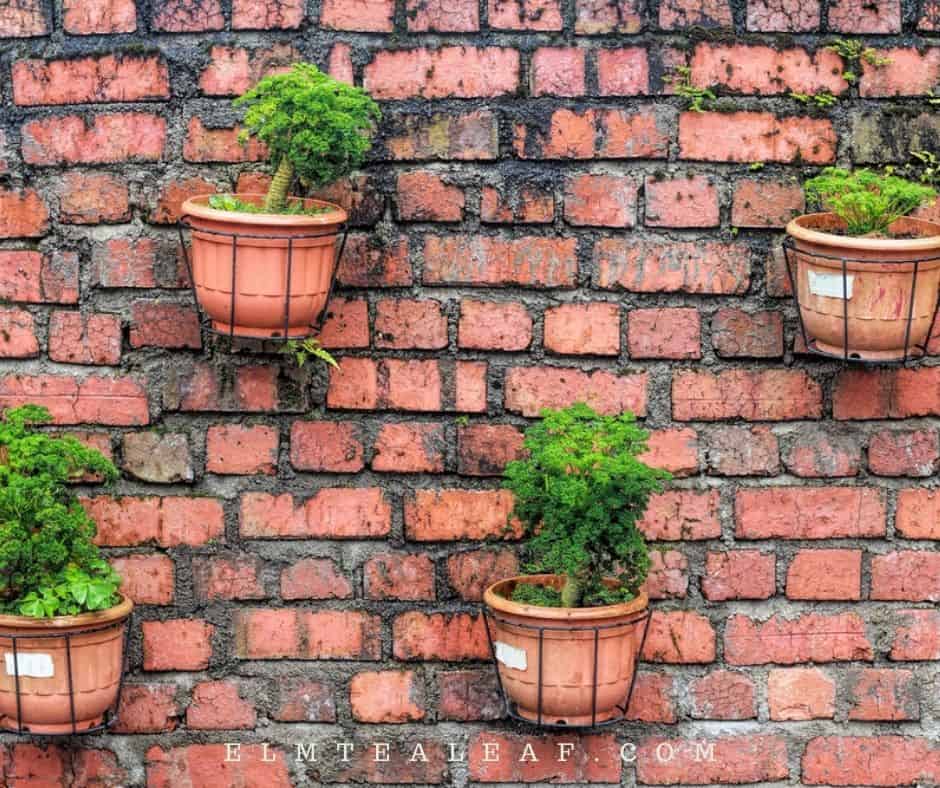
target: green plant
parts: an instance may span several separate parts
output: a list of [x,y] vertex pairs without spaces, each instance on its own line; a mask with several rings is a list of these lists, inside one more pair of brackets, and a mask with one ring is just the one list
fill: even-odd
[[[514,600],[565,607],[592,606],[627,601],[635,597],[646,578],[650,564],[647,546],[637,524],[646,508],[650,495],[660,490],[663,482],[671,477],[667,472],[649,467],[637,458],[646,451],[648,434],[636,425],[634,415],[600,416],[582,402],[561,410],[543,410],[542,420],[527,428],[524,444],[528,456],[507,464],[504,486],[515,494],[514,516],[521,522],[527,536],[528,572],[558,573],[566,578],[560,592],[519,583]],[[620,585],[610,589],[603,580],[614,577]]]
[[806,182],[805,190],[809,200],[836,214],[845,221],[848,235],[859,236],[874,234],[887,235],[889,227],[894,221],[919,207],[932,201],[937,195],[933,188],[892,175],[881,175],[864,168],[853,172],[839,168],[831,167],[823,170],[820,175]]
[[120,577],[101,556],[93,541],[96,525],[82,508],[69,484],[89,474],[111,481],[118,475],[114,465],[96,450],[86,447],[73,437],[52,435],[35,428],[52,420],[48,410],[33,404],[7,410],[0,425],[0,612],[39,618],[73,614],[105,609],[117,604]]
[[880,54],[876,49],[867,46],[861,41],[857,39],[836,39],[825,48],[838,54],[846,63],[849,67],[843,72],[842,77],[846,82],[853,83],[857,81],[861,63],[863,62],[874,67],[882,67],[891,63],[891,59]]
[[[265,207],[260,205],[245,201],[232,194],[216,194],[209,197],[209,206],[217,210],[242,212],[259,214],[266,212]],[[305,207],[303,201],[298,199],[288,199],[285,205],[278,213],[286,215],[317,215],[330,211],[329,206],[315,205],[309,208]]]
[[753,172],[757,172],[763,170],[766,166],[764,162],[759,161],[755,161],[750,163],[748,167],[749,171]]
[[234,101],[235,107],[246,107],[242,140],[254,135],[267,146],[275,172],[264,202],[264,212],[280,213],[287,205],[287,193],[296,175],[305,186],[326,185],[347,174],[361,164],[371,145],[371,133],[381,116],[378,106],[363,90],[338,81],[308,63],[296,63],[289,72],[264,77],[256,85]]
[[811,102],[821,109],[828,108],[837,103],[838,98],[834,95],[826,90],[816,94],[808,94],[796,92],[789,93],[790,98],[805,104],[810,104]]
[[706,101],[716,101],[716,95],[710,88],[698,88],[692,82],[692,75],[691,68],[687,66],[677,66],[672,77],[667,80],[672,83],[675,94],[687,99],[689,103],[688,110],[695,112],[704,112],[706,108]]
[[298,367],[303,367],[308,359],[312,357],[319,359],[334,367],[338,367],[338,364],[333,356],[321,346],[320,342],[314,338],[308,338],[301,340],[297,340],[293,339],[286,341],[281,351],[292,356]]

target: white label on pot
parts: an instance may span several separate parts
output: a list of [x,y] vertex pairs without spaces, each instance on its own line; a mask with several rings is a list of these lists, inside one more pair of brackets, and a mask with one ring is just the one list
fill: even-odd
[[54,676],[54,666],[52,656],[44,653],[20,653],[16,655],[15,662],[13,653],[4,653],[7,676],[13,676],[17,674],[21,677],[50,678]]
[[809,289],[811,294],[824,297],[852,299],[854,275],[845,274],[845,290],[843,290],[843,275],[839,273],[828,274],[807,270]]
[[502,642],[496,641],[494,644],[496,659],[503,664],[510,668],[521,670],[525,670],[527,665],[526,651]]

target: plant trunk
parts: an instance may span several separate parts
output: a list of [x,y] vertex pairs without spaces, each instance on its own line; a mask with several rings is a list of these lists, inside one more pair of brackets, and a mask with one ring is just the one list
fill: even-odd
[[271,213],[278,213],[286,207],[288,190],[292,182],[295,169],[285,154],[281,159],[269,187],[263,206],[265,211]]
[[580,582],[570,575],[566,575],[565,583],[561,591],[561,602],[563,607],[570,608],[579,606],[582,591]]

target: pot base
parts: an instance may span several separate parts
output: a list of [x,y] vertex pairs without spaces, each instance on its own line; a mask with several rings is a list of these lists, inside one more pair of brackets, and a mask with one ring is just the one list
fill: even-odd
[[[855,350],[849,347],[848,360],[878,362],[901,361],[905,359],[904,348],[886,350]],[[845,359],[845,350],[843,346],[832,345],[812,338],[808,344],[808,350],[823,355],[840,359]],[[925,353],[918,347],[909,347],[906,358],[913,359],[922,357]]]
[[[623,719],[623,712],[618,708],[607,712],[598,712],[594,718],[590,714],[582,715],[573,715],[562,718],[554,718],[543,714],[540,724],[544,726],[580,728],[599,726],[609,722],[616,722]],[[537,710],[522,709],[517,705],[514,710],[519,717],[529,722],[539,724],[539,720]]]
[[[260,328],[212,321],[211,326],[213,332],[227,336],[262,339],[285,339],[283,328],[275,329]],[[311,336],[313,332],[313,326],[295,326],[289,328],[285,338],[303,338]]]
[[[22,733],[38,735],[71,735],[75,733],[81,733],[104,726],[104,715],[89,720],[76,721],[74,729],[71,723],[55,724],[44,724],[24,723]],[[21,731],[15,718],[7,717],[0,717],[0,730],[15,732]]]

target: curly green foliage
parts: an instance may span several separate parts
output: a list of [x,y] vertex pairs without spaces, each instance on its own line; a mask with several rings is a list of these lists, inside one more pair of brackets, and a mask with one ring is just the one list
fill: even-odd
[[892,175],[881,175],[866,169],[852,171],[831,167],[823,170],[820,175],[806,182],[805,189],[808,199],[825,209],[834,212],[845,221],[847,234],[854,236],[861,236],[873,234],[888,235],[890,225],[899,218],[908,214],[917,208],[934,200],[937,194],[931,187]]
[[685,66],[677,66],[672,77],[668,80],[672,83],[675,94],[688,100],[688,110],[699,113],[705,112],[709,103],[717,100],[716,94],[710,88],[699,88],[693,84],[691,67]]
[[54,436],[35,427],[52,421],[49,413],[44,407],[26,405],[7,411],[0,425],[0,612],[40,618],[81,613],[109,608],[118,602],[119,576],[102,557],[93,541],[96,531],[95,524],[82,508],[69,484],[89,474],[108,480],[116,478],[117,472],[113,464],[101,454],[69,436]]
[[[526,547],[530,559],[525,571],[560,574],[566,576],[559,600],[563,607],[607,605],[633,599],[647,577],[650,564],[647,546],[637,526],[650,498],[670,476],[667,472],[644,465],[637,457],[646,451],[648,434],[636,425],[634,415],[600,416],[582,402],[562,410],[543,410],[542,420],[527,428],[525,439],[526,458],[507,464],[505,487],[514,493],[516,502],[513,514],[522,523],[529,538]],[[619,580],[617,588],[607,588],[605,577]]]
[[371,134],[381,116],[379,107],[364,90],[339,82],[308,63],[296,63],[289,72],[268,76],[233,102],[236,107],[246,107],[243,135],[256,137],[267,145],[275,173],[265,203],[266,210],[276,212],[283,210],[288,190],[296,174],[305,186],[326,185],[349,173],[361,164],[371,145]]

